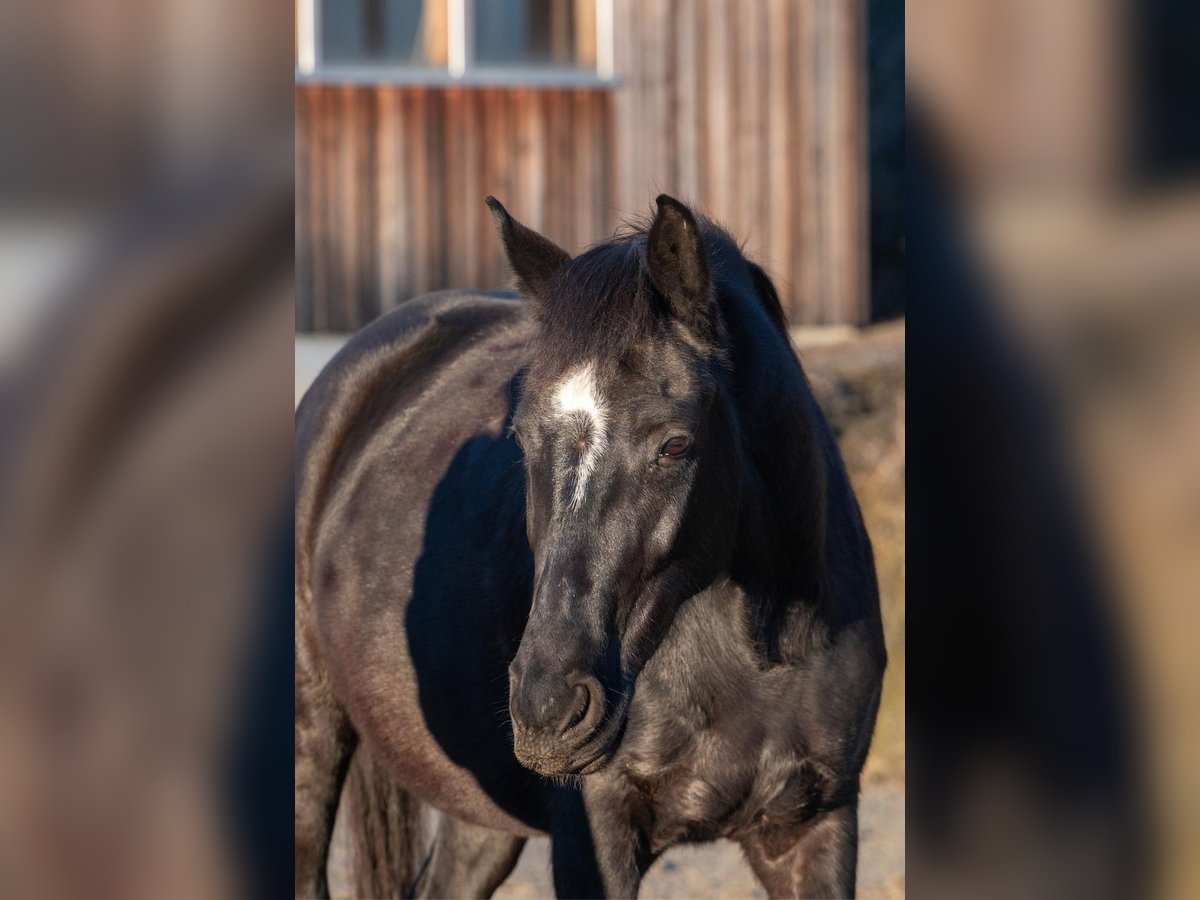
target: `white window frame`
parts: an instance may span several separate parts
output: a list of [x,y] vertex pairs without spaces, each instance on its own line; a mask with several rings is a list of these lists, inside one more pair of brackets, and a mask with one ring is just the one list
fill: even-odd
[[431,0],[447,4],[447,66],[414,66],[373,63],[329,65],[321,60],[321,0],[296,0],[297,30],[296,83],[341,83],[364,84],[387,83],[425,85],[495,86],[499,85],[563,87],[607,87],[616,84],[614,37],[614,0],[595,0],[596,28],[596,64],[594,69],[547,66],[485,67],[475,65],[472,26],[475,4],[486,0]]

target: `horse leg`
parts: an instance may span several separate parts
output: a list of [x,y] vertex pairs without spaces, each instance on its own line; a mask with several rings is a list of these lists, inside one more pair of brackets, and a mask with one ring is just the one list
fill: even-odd
[[855,896],[858,834],[857,823],[857,799],[850,803],[796,826],[764,826],[741,840],[747,861],[771,898],[851,898]]
[[329,892],[326,874],[326,865],[331,835],[346,774],[357,740],[346,713],[335,698],[319,664],[300,652],[301,646],[298,641],[295,705],[295,891],[297,897],[327,897]]
[[595,777],[586,781],[583,791],[566,789],[559,792],[552,807],[551,853],[555,894],[561,898],[636,898],[642,876],[654,860],[642,837],[626,813],[625,799],[618,787],[602,783]]
[[423,898],[489,898],[515,867],[526,838],[467,823],[443,814],[434,839],[432,854],[426,871],[417,884],[416,896]]

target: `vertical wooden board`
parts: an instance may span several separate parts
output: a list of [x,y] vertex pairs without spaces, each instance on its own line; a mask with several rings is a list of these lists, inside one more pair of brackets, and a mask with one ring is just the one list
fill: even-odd
[[819,31],[820,68],[818,76],[821,153],[820,189],[821,193],[821,297],[818,322],[824,324],[834,321],[839,285],[838,271],[841,265],[837,230],[838,170],[843,161],[838,158],[838,133],[839,128],[837,102],[839,73],[837,68],[836,27],[836,4],[830,0],[821,0],[819,7]]
[[597,186],[600,215],[599,222],[601,236],[607,236],[613,232],[619,223],[616,178],[617,142],[615,134],[615,99],[610,92],[598,92],[599,118],[601,133],[599,162],[600,170]]
[[355,263],[354,250],[358,236],[357,224],[354,207],[355,190],[354,154],[356,139],[353,123],[353,87],[341,86],[336,88],[337,106],[337,138],[335,203],[337,212],[336,229],[333,236],[336,247],[337,279],[333,285],[335,295],[331,318],[331,326],[338,331],[348,330],[353,320]]
[[336,132],[334,93],[330,88],[314,88],[316,140],[319,149],[314,167],[314,217],[316,238],[314,242],[314,313],[313,326],[315,331],[327,331],[330,327],[330,307],[332,300],[332,285],[335,262],[332,235],[333,208],[332,201],[332,182],[335,160],[334,136]]
[[753,100],[755,107],[755,116],[759,126],[755,144],[755,158],[752,175],[757,183],[753,211],[757,254],[765,257],[769,249],[770,211],[770,115],[771,109],[770,86],[770,24],[766,0],[759,0],[757,4],[756,31],[754,39],[758,90]]
[[828,7],[830,77],[829,82],[829,135],[827,183],[827,226],[829,237],[830,289],[824,313],[826,322],[838,322],[852,300],[854,274],[850,267],[851,224],[849,210],[851,203],[846,176],[847,171],[853,167],[853,124],[848,105],[853,94],[853,73],[848,65],[846,41],[850,38],[848,16],[855,0],[843,0]]
[[535,91],[534,113],[541,125],[540,132],[542,143],[540,154],[543,161],[543,172],[545,188],[541,195],[542,210],[541,215],[543,233],[556,242],[561,242],[557,201],[559,200],[558,187],[559,174],[556,165],[555,145],[557,125],[555,113],[555,92],[547,90]]
[[574,251],[600,238],[596,228],[596,196],[594,187],[600,176],[596,150],[599,140],[597,114],[597,109],[593,101],[598,92],[587,90],[576,91],[573,101],[575,106],[573,139],[574,145],[574,161],[573,181],[575,186],[569,211],[573,213]]
[[709,210],[718,221],[725,222],[730,219],[732,197],[729,180],[733,163],[730,151],[733,126],[729,113],[732,105],[732,61],[730,19],[727,0],[706,0],[706,55],[708,60],[707,119],[708,170],[707,175]]
[[411,198],[409,165],[410,139],[403,89],[390,86],[386,93],[390,99],[390,112],[387,126],[394,152],[387,164],[393,177],[394,191],[389,212],[390,239],[381,245],[381,250],[389,259],[394,267],[394,275],[389,295],[384,302],[392,306],[412,297],[411,269],[412,238],[410,210]]
[[868,7],[865,0],[855,0],[855,38],[852,46],[855,54],[856,87],[854,105],[857,135],[856,140],[857,150],[855,171],[853,177],[855,200],[853,212],[856,224],[855,265],[858,280],[854,323],[864,325],[870,323],[872,304],[870,206],[871,202],[870,183],[870,108]]
[[652,6],[642,3],[639,10],[640,26],[638,37],[638,87],[639,95],[635,137],[639,150],[636,175],[633,185],[632,206],[631,212],[636,215],[647,209],[647,196],[654,196],[657,176],[658,136],[654,131],[655,125],[654,80],[656,75],[654,54],[657,41]]
[[352,331],[362,315],[361,264],[362,248],[366,235],[364,200],[362,181],[361,164],[364,153],[363,144],[367,138],[362,100],[363,88],[355,86],[344,88],[342,99],[344,128],[341,190],[343,219],[348,227],[342,244],[344,288],[340,306],[342,319],[338,330]]
[[320,151],[314,167],[316,186],[318,241],[315,253],[316,263],[314,274],[314,329],[326,332],[329,328],[329,314],[336,263],[332,234],[335,213],[333,187],[334,174],[336,170],[336,148],[335,144],[336,126],[336,97],[333,89],[323,86],[315,90],[317,141]]
[[306,221],[311,259],[308,265],[310,270],[308,330],[317,331],[319,283],[321,279],[322,255],[321,236],[322,232],[320,169],[321,160],[320,135],[320,116],[319,93],[314,87],[305,86],[300,90],[306,109],[306,138],[308,145],[306,175],[308,198],[308,205]]
[[835,173],[838,163],[833,132],[836,118],[833,106],[836,93],[834,49],[831,45],[834,2],[830,0],[821,0],[818,7],[818,57],[819,61],[818,84],[818,131],[820,143],[819,170],[820,209],[819,216],[821,243],[820,272],[821,284],[817,323],[829,324],[836,291],[834,232],[832,221],[836,198],[833,190]]
[[676,31],[675,48],[675,61],[672,86],[676,111],[676,125],[677,189],[681,198],[693,204],[700,200],[699,152],[700,143],[698,107],[700,100],[697,83],[699,50],[698,41],[698,28],[699,8],[696,3],[672,0]]
[[461,228],[465,221],[465,170],[467,165],[466,152],[466,90],[451,87],[440,92],[444,102],[445,140],[444,150],[445,168],[444,191],[436,202],[444,210],[446,242],[445,250],[446,264],[445,277],[439,287],[466,287],[469,281],[465,263],[464,236]]
[[613,149],[613,203],[623,211],[633,195],[633,184],[636,165],[636,113],[637,95],[633,85],[638,34],[637,7],[635,0],[614,0],[614,65],[624,84],[612,93]]
[[560,173],[557,194],[559,198],[560,242],[573,253],[578,249],[576,233],[576,219],[574,207],[578,197],[576,193],[580,186],[576,165],[576,148],[579,140],[577,119],[579,111],[577,105],[581,91],[563,91],[560,98],[563,110],[563,121],[556,145],[559,158],[557,165]]
[[653,6],[642,2],[640,9],[641,26],[638,53],[639,98],[637,128],[637,140],[641,150],[632,200],[634,214],[639,214],[647,208],[647,197],[656,194],[658,173],[657,169],[659,136],[655,133],[655,102],[654,93],[656,73],[655,51],[658,43]]
[[309,169],[311,144],[308,138],[311,126],[307,91],[301,86],[295,86],[294,91],[294,138],[295,142],[294,175],[294,243],[295,316],[294,327],[297,332],[307,332],[312,330],[312,221],[310,203],[310,190]]
[[[507,206],[514,201],[514,162],[511,94],[506,90],[487,91],[484,111],[485,127],[484,147],[487,165],[483,194],[495,196]],[[507,282],[507,270],[502,246],[489,214],[483,217],[484,233],[481,238],[485,253],[485,269],[483,285],[487,287],[499,287]]]
[[332,167],[330,189],[331,257],[330,276],[329,328],[336,331],[345,329],[347,298],[350,286],[348,242],[353,241],[353,223],[348,221],[350,178],[348,173],[352,135],[348,134],[348,90],[343,86],[331,87],[331,124],[333,135]]
[[352,192],[352,179],[348,171],[352,164],[353,135],[349,133],[349,90],[343,86],[335,86],[331,92],[334,112],[333,124],[335,129],[333,162],[335,167],[331,184],[332,230],[330,235],[334,250],[335,265],[331,267],[331,286],[330,323],[333,330],[345,330],[347,297],[351,295],[352,265],[349,248],[354,236],[353,223],[348,221],[350,214],[350,196]]
[[834,71],[832,66],[830,40],[831,0],[816,0],[816,50],[817,68],[815,80],[816,100],[816,128],[819,166],[817,175],[819,252],[819,288],[814,313],[814,322],[827,323],[834,288],[833,271],[835,267],[833,257],[834,249],[831,244],[830,214],[834,200],[832,193],[832,170],[837,161],[831,157],[832,150],[831,129],[833,118],[832,102]]
[[585,154],[582,143],[582,136],[586,129],[586,124],[581,124],[581,119],[586,117],[587,94],[591,91],[577,89],[564,92],[563,101],[566,107],[566,122],[560,141],[564,179],[559,192],[562,199],[563,239],[573,254],[589,239],[586,226],[581,229],[576,206],[586,202],[586,192],[579,174],[581,159]]
[[557,129],[555,145],[557,158],[556,168],[559,173],[555,190],[559,221],[559,243],[573,253],[578,250],[579,239],[576,234],[576,220],[573,207],[576,201],[576,192],[580,186],[576,171],[576,148],[578,136],[576,130],[577,101],[581,91],[556,91],[561,120]]
[[409,109],[403,88],[393,88],[395,119],[393,127],[396,137],[395,144],[397,151],[395,163],[397,193],[395,200],[394,214],[396,243],[390,250],[397,262],[398,271],[395,295],[396,303],[412,298],[415,293],[412,275],[413,269],[412,187],[411,164],[412,148],[411,133],[412,129],[408,117]]
[[872,304],[870,206],[871,202],[870,181],[870,93],[869,70],[869,8],[865,0],[855,0],[855,33],[852,45],[855,56],[856,88],[853,109],[858,133],[856,137],[857,152],[853,182],[856,197],[853,210],[856,226],[856,238],[854,254],[858,282],[853,323],[864,325],[870,323]]
[[517,91],[515,96],[517,113],[517,160],[518,188],[515,193],[524,209],[510,207],[510,212],[536,230],[544,231],[546,227],[546,203],[545,120],[541,110],[538,92],[527,89]]
[[693,200],[707,212],[711,212],[710,185],[710,153],[708,139],[709,117],[709,69],[707,51],[711,25],[705,4],[692,2],[687,5],[692,9],[695,23],[695,46],[690,74],[694,82],[696,118],[694,139],[696,147],[696,195]]
[[637,0],[631,11],[631,17],[629,89],[632,99],[629,119],[623,139],[630,147],[630,169],[627,179],[627,195],[623,211],[626,215],[644,210],[646,196],[651,187],[654,152],[654,134],[648,131],[652,106],[649,94],[651,81],[653,36],[653,22],[649,14],[651,9],[641,0]]
[[359,212],[360,236],[357,248],[356,269],[357,294],[355,319],[350,328],[355,329],[377,317],[382,310],[378,289],[378,183],[376,179],[378,148],[378,87],[361,87],[356,93],[356,126],[359,130],[359,140],[355,162],[357,199],[356,206]]
[[518,202],[518,197],[527,197],[529,190],[529,176],[530,130],[527,122],[528,92],[523,90],[514,90],[510,96],[510,118],[513,185],[511,195],[499,198],[510,212],[532,228],[531,209],[524,209]]
[[791,4],[795,71],[794,118],[797,135],[793,227],[792,279],[795,286],[794,309],[790,311],[793,323],[802,324],[816,321],[821,301],[820,169],[819,165],[820,143],[818,119],[818,5],[822,0]]
[[766,167],[765,140],[765,120],[762,114],[762,102],[765,90],[764,8],[762,2],[742,3],[735,18],[737,47],[736,56],[736,121],[737,135],[735,149],[736,234],[746,242],[746,250],[753,257],[762,255],[764,186],[763,173]]
[[[531,92],[527,90],[515,90],[511,98],[511,134],[513,185],[511,195],[502,199],[508,211],[530,227],[536,228],[534,216],[536,211],[532,198],[534,187],[533,182],[535,165],[532,160],[534,142],[530,120]],[[513,273],[506,259],[503,268],[505,281],[510,280]]]
[[613,109],[611,92],[597,91],[593,98],[596,133],[594,160],[596,176],[593,192],[595,207],[594,234],[597,240],[609,237],[616,227],[615,202],[615,187],[613,180],[615,149],[612,130]]
[[530,187],[529,205],[533,207],[534,222],[542,234],[552,229],[550,210],[550,193],[553,189],[550,179],[550,127],[547,120],[546,109],[546,97],[543,91],[530,91],[529,104],[530,149],[533,153],[530,162],[533,178]]
[[799,201],[794,188],[792,164],[796,150],[793,132],[794,120],[790,103],[792,93],[803,88],[791,78],[790,70],[793,47],[788,26],[788,0],[768,0],[766,20],[768,32],[767,119],[767,231],[763,263],[773,278],[786,310],[790,307],[791,297],[795,287],[789,265],[792,244],[791,229],[792,224],[791,207]]
[[407,211],[411,225],[411,293],[415,295],[429,290],[431,282],[429,267],[431,237],[428,210],[431,196],[428,132],[431,126],[429,119],[428,89],[410,88],[405,91],[405,116],[409,133],[406,139],[406,146],[411,156],[409,171],[409,207]]
[[348,303],[349,321],[346,328],[353,330],[369,315],[371,285],[375,281],[373,274],[368,274],[369,262],[369,249],[372,237],[371,209],[372,205],[371,190],[367,172],[372,144],[375,138],[370,125],[370,87],[357,86],[349,95],[349,126],[352,131],[351,154],[351,195],[348,211],[355,223],[355,240],[349,248],[353,290]]
[[580,169],[588,173],[586,182],[581,182],[588,216],[580,219],[579,231],[583,244],[591,244],[605,237],[607,216],[604,200],[604,187],[600,180],[604,177],[604,151],[603,99],[602,92],[590,91],[585,99],[584,110],[587,122],[587,141],[580,146]]
[[312,329],[318,332],[324,328],[324,306],[327,296],[328,270],[328,218],[326,196],[326,171],[328,160],[325,118],[327,114],[323,88],[314,86],[306,89],[310,113],[311,127],[310,132],[313,149],[310,155],[310,178],[312,244],[313,248]]
[[627,87],[623,91],[629,98],[626,120],[622,122],[620,139],[626,151],[627,163],[621,163],[625,193],[621,200],[623,216],[644,210],[648,183],[651,153],[651,136],[646,133],[645,114],[647,103],[646,87],[647,73],[646,58],[647,32],[650,28],[644,4],[639,0],[628,0],[630,33],[625,42],[628,47]]
[[483,267],[483,247],[480,241],[481,228],[485,210],[482,187],[484,160],[481,141],[483,125],[483,99],[481,90],[467,91],[465,110],[466,118],[463,126],[465,167],[462,188],[462,225],[458,230],[461,236],[462,245],[461,250],[465,263],[465,276],[464,287],[477,290],[485,286]]
[[539,92],[539,109],[545,123],[543,134],[545,139],[544,153],[546,162],[545,233],[552,240],[570,250],[573,243],[573,222],[569,210],[574,185],[572,181],[570,147],[572,138],[571,97],[566,90],[546,90]]
[[429,257],[429,290],[439,290],[448,285],[448,221],[446,213],[447,196],[446,133],[447,118],[445,92],[441,90],[425,91],[428,120],[428,127],[426,132],[430,190],[427,200],[427,212],[430,230]]
[[604,169],[602,184],[608,187],[604,197],[606,212],[606,234],[616,229],[621,221],[619,201],[615,191],[618,139],[616,132],[616,120],[612,95],[605,93],[603,104],[603,119],[605,131],[605,152],[603,157]]
[[652,78],[650,84],[651,107],[647,129],[656,151],[654,158],[654,175],[656,188],[673,194],[679,194],[678,155],[679,141],[675,92],[677,57],[677,40],[674,14],[676,10],[671,0],[647,0],[652,10],[654,25],[650,31],[651,43]]
[[832,158],[830,227],[832,231],[834,288],[831,294],[832,302],[828,314],[831,322],[864,323],[869,307],[866,288],[868,273],[866,188],[868,180],[866,120],[865,39],[865,12],[863,0],[845,0],[831,7],[831,40],[833,63],[832,106]]
[[395,240],[398,169],[394,166],[397,157],[395,119],[396,91],[387,85],[376,88],[377,98],[376,152],[374,181],[377,187],[377,223],[375,252],[376,261],[376,290],[380,309],[385,310],[394,307],[398,266],[394,251]]

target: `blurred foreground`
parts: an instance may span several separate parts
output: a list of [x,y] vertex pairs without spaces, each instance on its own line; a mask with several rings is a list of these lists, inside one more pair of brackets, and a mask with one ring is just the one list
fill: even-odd
[[291,3],[51,2],[8,5],[0,41],[0,97],[6,116],[0,147],[0,892],[5,897],[139,897],[286,896],[291,892],[291,341],[293,314],[291,75]]
[[1200,659],[1190,646],[1200,620],[1200,135],[1194,104],[1200,68],[1194,46],[1200,15],[1195,3],[974,3],[916,0],[907,4],[909,367],[911,449],[909,571],[909,879],[927,897],[1195,897],[1200,891]]

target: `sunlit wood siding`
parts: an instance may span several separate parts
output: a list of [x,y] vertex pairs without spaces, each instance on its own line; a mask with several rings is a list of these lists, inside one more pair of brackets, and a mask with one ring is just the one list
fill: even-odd
[[865,24],[861,0],[615,0],[617,88],[570,88],[302,85],[297,88],[297,326],[302,330],[354,330],[407,297],[441,287],[502,287],[509,277],[482,198],[490,192],[503,200],[513,214],[573,251],[609,234],[625,216],[647,213],[657,192],[674,193],[725,224],[775,279],[793,323],[858,323],[868,318],[868,275]]
[[609,231],[613,210],[611,165],[612,99],[609,91],[329,85],[297,89],[297,329],[308,331],[353,331],[402,300],[426,291],[450,287],[494,288],[508,283],[508,271],[483,198],[490,193],[502,198],[516,216],[571,248],[594,240]]

